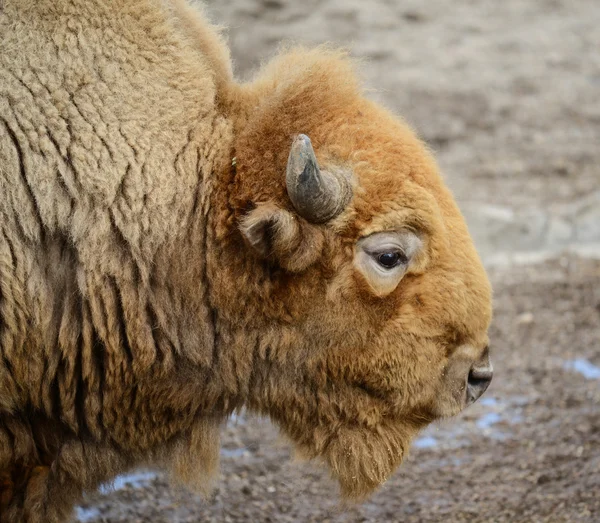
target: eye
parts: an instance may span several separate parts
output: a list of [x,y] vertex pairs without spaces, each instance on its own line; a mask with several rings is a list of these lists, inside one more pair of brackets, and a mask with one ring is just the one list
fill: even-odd
[[402,263],[406,263],[407,260],[405,255],[399,251],[391,251],[387,252],[379,253],[375,256],[377,261],[384,269],[391,269],[397,266]]
[[422,250],[423,242],[417,234],[411,230],[402,229],[398,230],[376,232],[357,240],[354,261],[356,267],[362,274],[370,286],[374,294],[380,297],[390,294],[398,285],[406,273],[410,270],[412,261]]

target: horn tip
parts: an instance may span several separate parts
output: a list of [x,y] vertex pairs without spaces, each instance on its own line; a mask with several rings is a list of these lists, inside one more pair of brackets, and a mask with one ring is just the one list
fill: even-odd
[[307,144],[311,144],[311,141],[307,134],[299,133],[294,138],[294,142],[303,142]]

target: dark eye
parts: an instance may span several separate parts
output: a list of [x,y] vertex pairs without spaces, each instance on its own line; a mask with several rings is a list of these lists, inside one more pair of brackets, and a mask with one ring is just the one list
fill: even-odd
[[405,260],[405,257],[403,253],[396,251],[391,251],[378,254],[376,259],[379,264],[386,269],[390,269],[395,267]]

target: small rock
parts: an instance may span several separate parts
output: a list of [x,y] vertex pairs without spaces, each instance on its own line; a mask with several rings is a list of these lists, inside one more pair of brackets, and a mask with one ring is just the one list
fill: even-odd
[[533,313],[529,312],[527,312],[520,314],[517,318],[517,324],[522,325],[530,324],[534,321],[534,317]]
[[418,23],[423,22],[426,20],[425,16],[421,13],[414,11],[407,11],[402,14],[402,17],[407,21],[413,23]]

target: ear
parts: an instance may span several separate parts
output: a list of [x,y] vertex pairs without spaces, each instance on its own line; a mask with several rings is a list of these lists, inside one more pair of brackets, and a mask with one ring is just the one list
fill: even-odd
[[248,243],[261,257],[275,261],[282,267],[292,272],[300,272],[315,262],[322,252],[324,240],[322,232],[316,227],[310,224],[303,219],[271,203],[259,204],[242,219],[240,225],[240,231]]

